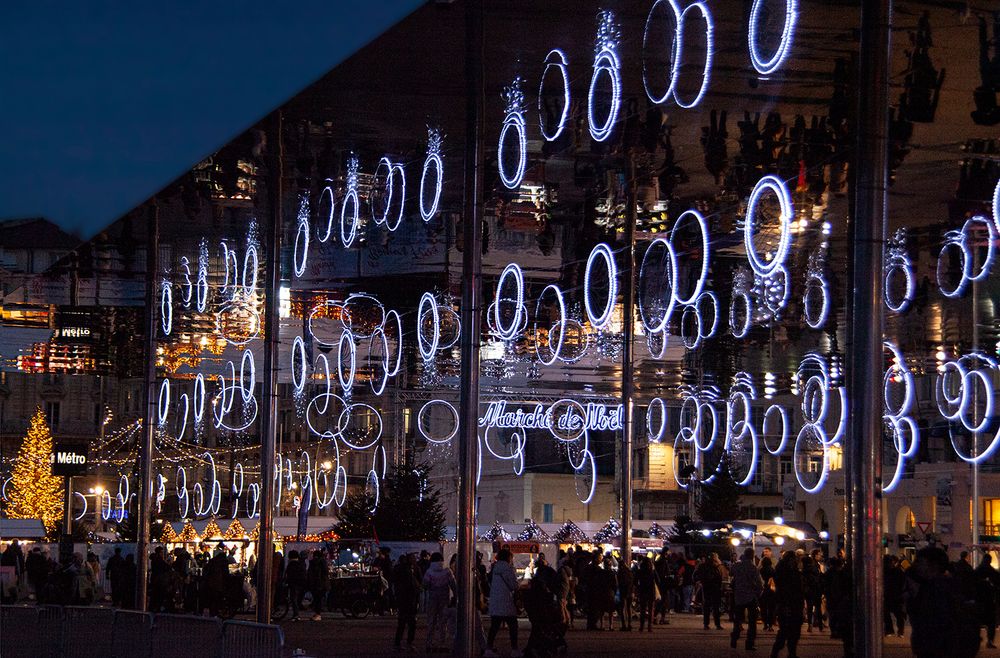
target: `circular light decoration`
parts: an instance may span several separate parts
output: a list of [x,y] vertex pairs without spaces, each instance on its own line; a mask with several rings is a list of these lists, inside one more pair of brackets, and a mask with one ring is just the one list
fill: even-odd
[[[964,294],[970,282],[980,281],[989,276],[995,253],[995,244],[998,238],[998,229],[995,223],[978,214],[967,220],[960,231],[950,231],[945,234],[945,243],[939,254],[936,270],[937,280],[940,291],[948,298],[957,298]],[[961,263],[961,277],[954,287],[948,287],[942,279],[948,268],[945,258],[948,250],[957,250]],[[974,249],[985,241],[986,255],[976,271]],[[976,235],[975,227],[978,223],[984,226],[988,234],[984,239]]]
[[587,505],[592,501],[596,491],[597,477],[597,470],[596,461],[592,453],[588,448],[583,451],[583,463],[580,468],[574,471],[574,480],[578,497],[582,504]]
[[752,302],[748,293],[746,290],[734,290],[731,300],[730,307],[730,331],[733,336],[738,339],[744,338],[748,334],[752,321]]
[[[370,385],[373,393],[377,396],[383,394],[389,378],[389,364],[388,343],[384,330],[380,327],[375,330],[370,337],[368,355],[370,375]],[[377,352],[381,352],[381,358],[377,357]],[[381,374],[376,375],[376,370],[380,370]]]
[[[683,296],[678,289],[676,296],[676,302],[682,305],[691,305],[698,299],[707,280],[710,257],[710,239],[708,225],[701,213],[695,210],[687,210],[678,217],[673,226],[670,235],[670,242],[675,255],[675,261],[679,263],[681,256],[700,262],[700,272],[695,284],[689,295]],[[679,252],[677,248],[677,242],[679,238],[679,229],[686,221],[694,221],[700,233],[702,250],[700,254]],[[679,285],[681,277],[679,271],[673,278]]]
[[690,99],[682,98],[678,89],[674,85],[673,96],[678,106],[685,109],[689,109],[698,105],[705,96],[710,80],[714,52],[714,42],[713,37],[714,25],[710,10],[704,2],[694,2],[686,7],[681,13],[678,23],[678,30],[676,38],[676,55],[673,66],[673,77],[677,77],[682,69],[684,52],[683,43],[684,25],[689,13],[697,10],[705,24],[705,34],[706,46],[701,84],[696,94]]
[[[429,442],[439,444],[447,443],[457,434],[459,427],[459,414],[452,404],[444,400],[430,400],[422,406],[417,416],[417,428],[422,437]],[[440,428],[440,412],[444,412],[444,430]],[[438,422],[431,422],[435,418]]]
[[[365,450],[375,445],[382,436],[383,428],[381,416],[375,408],[363,403],[353,403],[346,406],[341,413],[337,422],[337,436],[348,447],[355,450]],[[354,419],[359,415],[358,410],[365,412],[365,417],[370,420],[374,419],[375,423],[369,422],[362,423]],[[354,437],[348,438],[348,432],[354,424],[359,425],[356,429],[358,440]],[[378,428],[373,431],[372,427]]]
[[[482,443],[493,456],[501,460],[516,460],[520,458],[523,460],[524,449],[527,441],[526,432],[523,428],[500,428],[493,426],[487,426],[482,437]],[[490,432],[495,434],[502,430],[510,430],[510,435],[507,440],[499,439],[500,444],[506,444],[510,447],[507,451],[495,449],[490,438]]]
[[[352,154],[348,161],[346,181],[346,191],[341,208],[340,218],[341,242],[345,248],[351,247],[357,235],[360,222],[360,204],[358,192],[358,181],[359,161],[356,155]],[[349,217],[348,215],[348,205],[353,206]],[[350,217],[350,224],[346,223]]]
[[165,279],[161,283],[161,325],[164,336],[170,336],[172,329],[172,288],[170,282]]
[[345,325],[351,332],[353,336],[359,339],[370,338],[375,329],[384,326],[386,315],[384,305],[375,297],[366,293],[353,293],[346,298],[343,305],[345,312]]
[[[540,130],[543,137],[547,142],[552,142],[559,138],[566,126],[570,108],[571,100],[570,84],[568,72],[568,63],[565,53],[559,49],[554,49],[549,52],[544,61],[545,65],[539,86],[538,105]],[[544,103],[544,91],[546,78],[552,70],[558,71],[562,82],[563,96],[562,107],[559,119],[554,130],[547,126]]]
[[762,76],[769,76],[776,72],[781,66],[790,53],[793,41],[795,27],[798,15],[798,0],[785,0],[785,16],[779,43],[772,53],[763,53],[760,44],[762,28],[762,13],[766,18],[767,10],[764,6],[767,0],[754,0],[749,20],[748,31],[748,39],[750,59],[755,70]]
[[992,204],[993,221],[998,231],[1000,231],[1000,181],[999,179],[995,187]]
[[[894,313],[905,313],[915,297],[916,289],[916,284],[913,265],[906,247],[906,229],[900,228],[893,235],[889,243],[886,256],[884,286],[884,298],[886,306]],[[903,280],[902,292],[895,284],[901,276]]]
[[[803,427],[810,426],[814,435],[826,445],[831,446],[840,442],[846,432],[848,408],[846,388],[842,386],[834,386],[833,379],[826,358],[819,354],[810,352],[802,359],[796,376],[801,383],[801,411],[803,418]],[[826,431],[826,422],[831,407],[830,394],[835,389],[838,395],[840,411],[836,430],[832,436]]]
[[[651,102],[655,104],[664,104],[670,99],[674,92],[677,80],[677,67],[679,51],[681,44],[681,10],[675,0],[656,0],[653,4],[647,17],[643,38],[643,81],[646,93]],[[667,31],[672,33],[669,58],[670,68],[668,78],[669,82],[662,93],[658,93],[654,88],[653,74],[649,62],[649,53],[653,46],[650,41],[655,21],[660,19],[659,13],[669,8],[672,19],[671,29]]]
[[327,184],[321,192],[317,206],[320,218],[321,220],[323,214],[326,214],[326,227],[323,235],[317,235],[318,240],[322,243],[328,242],[332,232],[335,214],[335,198],[332,181],[327,178]]
[[[430,221],[437,212],[442,189],[443,177],[443,163],[441,152],[443,136],[439,129],[428,128],[427,154],[424,163],[421,177],[419,202],[421,216],[424,222]],[[428,177],[433,169],[434,182],[433,186],[429,185]],[[431,201],[427,201],[428,191],[432,193]]]
[[[885,413],[883,418],[886,429],[892,438],[893,445],[897,454],[896,464],[890,481],[883,484],[883,492],[890,493],[896,488],[904,473],[905,462],[916,454],[920,438],[918,426],[911,416],[915,405],[915,392],[916,386],[914,378],[906,363],[905,357],[899,348],[892,342],[886,340],[884,344],[890,353],[892,362],[884,374],[883,394]],[[902,399],[898,404],[894,404],[893,385],[899,385],[903,388]]]
[[640,268],[637,301],[641,321],[647,334],[663,333],[668,326],[676,303],[677,283],[677,259],[672,245],[666,238],[656,238],[649,246],[644,254]]
[[202,239],[199,245],[199,250],[198,269],[196,285],[196,310],[200,313],[206,312],[209,289],[208,279],[209,267],[209,262],[208,245],[206,240]]
[[[351,326],[350,313],[345,303],[328,299],[312,308],[306,320],[306,328],[313,340],[320,346],[332,348],[339,345],[339,334],[334,333]],[[334,335],[338,336],[337,340],[332,339]],[[338,316],[331,318],[331,313]],[[330,324],[335,326],[325,326]]]
[[[523,179],[527,164],[527,144],[526,123],[523,110],[524,102],[524,95],[521,89],[521,78],[514,79],[512,84],[505,88],[503,95],[506,111],[498,142],[498,169],[501,181],[506,188],[514,190],[519,188]],[[516,166],[511,172],[505,163],[506,144],[512,139],[516,140],[517,156]]]
[[195,424],[200,425],[203,419],[204,415],[206,395],[206,388],[204,376],[200,371],[195,378],[193,388],[193,413]]
[[[582,404],[574,400],[568,399],[560,399],[549,407],[548,414],[551,418],[549,429],[554,438],[563,442],[574,442],[586,433],[586,411]],[[558,411],[565,407],[563,413]]]
[[[338,344],[337,374],[338,380],[345,395],[349,395],[353,385],[356,373],[356,347],[353,336],[349,329],[345,329],[342,333]],[[345,360],[349,362],[345,373]],[[345,359],[345,345],[347,358]]]
[[[536,303],[534,332],[535,340],[535,350],[538,360],[544,365],[549,366],[553,364],[559,359],[565,338],[565,333],[567,318],[563,295],[560,289],[555,284],[549,284],[542,291]],[[543,356],[542,343],[539,337],[539,327],[538,320],[541,314],[542,305],[550,289],[559,310],[559,320],[548,328],[547,335],[547,345],[550,357]],[[555,345],[553,345],[553,332],[559,334]]]
[[308,195],[303,193],[300,197],[300,202],[297,217],[296,231],[293,252],[293,270],[296,277],[301,277],[305,272],[309,250],[310,236],[309,216],[310,212]]
[[[437,351],[440,340],[439,314],[437,301],[431,293],[425,292],[422,296],[418,306],[417,317],[417,339],[419,352],[424,361],[429,361],[433,359]],[[432,339],[428,340],[424,335],[424,327],[429,318],[433,327]]]
[[[749,197],[744,224],[744,244],[748,260],[754,272],[763,278],[768,278],[775,274],[784,265],[791,243],[791,219],[795,215],[790,194],[785,183],[773,175],[766,175],[759,180]],[[757,224],[755,217],[758,205],[764,193],[769,190],[776,196],[780,206],[778,244],[774,251],[764,259],[757,252],[754,240]]]
[[[829,446],[823,439],[816,425],[806,423],[801,429],[796,439],[793,450],[793,468],[798,485],[808,494],[814,494],[820,491],[828,479],[830,467],[829,460]],[[815,481],[808,480],[813,477]],[[819,464],[815,464],[818,458]]]
[[241,358],[240,375],[238,382],[239,387],[243,401],[247,402],[253,397],[255,388],[256,379],[255,362],[252,350],[245,350]]
[[[522,270],[516,263],[510,263],[505,268],[497,281],[496,298],[493,305],[494,329],[501,341],[511,341],[516,339],[523,321],[524,305],[524,279]],[[512,278],[514,287],[513,296],[505,296],[505,284],[508,278]],[[505,312],[504,307],[512,306],[512,312]],[[504,322],[509,318],[509,323]]]
[[[719,311],[717,298],[713,292],[705,291],[699,295],[695,303],[685,306],[681,318],[681,325],[680,330],[682,341],[687,349],[696,349],[703,340],[714,336],[718,326]],[[710,309],[711,322],[707,321],[704,313]]]
[[305,346],[304,342],[301,336],[295,336],[292,344],[290,370],[293,387],[296,394],[301,394],[305,387],[307,372]]
[[656,397],[651,400],[647,410],[646,419],[647,437],[650,443],[661,443],[667,429],[667,409],[665,403],[662,398]]
[[387,329],[395,327],[395,336],[396,354],[391,368],[387,370],[386,377],[392,377],[398,374],[401,366],[403,350],[402,351],[403,329],[402,321],[398,312],[394,310],[390,310],[386,312],[384,324],[383,325],[383,335],[387,340],[389,335],[385,333]]
[[[765,412],[762,422],[761,433],[765,449],[772,455],[776,456],[782,453],[786,448],[789,436],[789,422],[787,411],[782,407],[778,405],[770,405]],[[771,448],[766,439],[770,434],[769,429],[775,417],[779,418],[781,424],[780,439],[778,444],[775,448]]]
[[194,290],[191,274],[190,262],[187,257],[181,257],[180,264],[184,281],[181,285],[181,300],[183,308],[190,308],[193,296]]
[[[594,141],[603,142],[609,137],[618,118],[621,104],[622,85],[619,59],[617,50],[620,39],[620,30],[613,12],[609,11],[601,11],[598,15],[598,30],[595,42],[595,57],[588,98],[588,122],[590,134]],[[610,105],[603,121],[598,121],[596,103],[597,89],[601,76],[607,76],[610,87]]]
[[807,267],[807,273],[802,301],[803,307],[803,314],[806,324],[813,329],[820,329],[825,325],[828,317],[830,295],[827,282],[824,275],[824,266],[822,252],[816,251],[810,255]]
[[171,387],[169,379],[164,379],[161,384],[158,399],[157,415],[158,423],[161,427],[165,425],[168,417],[171,394]]
[[[1000,377],[1000,366],[994,358],[980,352],[973,352],[963,356],[956,361],[948,361],[939,369],[935,388],[939,411],[947,420],[961,424],[970,435],[974,445],[968,448],[957,445],[955,432],[950,431],[952,445],[958,457],[971,464],[978,464],[992,457],[1000,446],[1000,428],[996,428],[995,413],[995,390]],[[978,439],[984,432],[990,443],[983,449],[979,450]]]
[[74,491],[73,493],[75,497],[79,497],[82,503],[82,510],[78,515],[74,517],[73,521],[80,521],[86,514],[88,509],[88,505],[85,496],[78,491]]
[[[386,173],[385,177],[384,206],[382,214],[378,214],[374,202],[372,206],[373,219],[377,225],[385,225],[390,232],[395,231],[401,223],[404,213],[406,194],[406,187],[405,170],[402,164],[393,162],[387,157],[382,157],[376,171],[376,179],[381,170],[385,167]],[[393,203],[398,197],[398,211],[393,222],[390,216],[392,209]],[[397,177],[399,189],[397,189]]]
[[[599,243],[592,251],[587,262],[584,281],[584,300],[587,319],[596,330],[602,329],[610,322],[616,301],[618,284],[617,280],[618,274],[613,252],[607,243]],[[593,285],[591,281],[594,264],[599,260],[603,261],[608,291],[606,300],[599,313],[595,312],[594,303],[592,297]]]

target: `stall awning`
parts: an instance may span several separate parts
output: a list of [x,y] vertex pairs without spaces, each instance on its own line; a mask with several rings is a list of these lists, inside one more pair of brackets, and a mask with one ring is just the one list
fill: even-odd
[[7,539],[40,539],[46,536],[45,528],[40,519],[0,519],[0,538]]

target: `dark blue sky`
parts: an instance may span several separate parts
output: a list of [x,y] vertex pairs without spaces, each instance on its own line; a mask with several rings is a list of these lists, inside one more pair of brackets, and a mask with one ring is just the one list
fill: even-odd
[[0,218],[42,215],[87,238],[331,68],[423,3],[419,0],[298,0],[291,2],[252,0],[217,2],[114,2],[98,0],[52,2],[0,2],[0,203]]

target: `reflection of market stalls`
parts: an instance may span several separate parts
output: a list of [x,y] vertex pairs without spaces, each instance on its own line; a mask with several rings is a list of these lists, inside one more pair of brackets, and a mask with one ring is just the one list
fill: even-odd
[[[259,522],[254,523],[249,519],[237,519],[230,520],[224,531],[216,519],[194,520],[164,523],[159,540],[169,551],[181,546],[192,552],[200,550],[202,546],[221,547],[227,550],[236,549],[236,558],[242,564],[247,565],[256,552],[256,543],[259,532]],[[276,535],[275,540],[280,542],[280,538]],[[248,525],[251,529],[247,530]]]

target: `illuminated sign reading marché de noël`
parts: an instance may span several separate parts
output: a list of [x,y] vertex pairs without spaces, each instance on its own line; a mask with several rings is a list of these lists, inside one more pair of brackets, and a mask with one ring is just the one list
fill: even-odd
[[498,401],[490,402],[485,413],[478,421],[480,427],[516,428],[521,429],[554,429],[573,432],[583,429],[590,431],[616,431],[622,429],[622,406],[597,403],[589,403],[583,404],[567,400],[561,400],[547,407],[539,403],[528,409],[518,408],[509,410],[507,401]]

